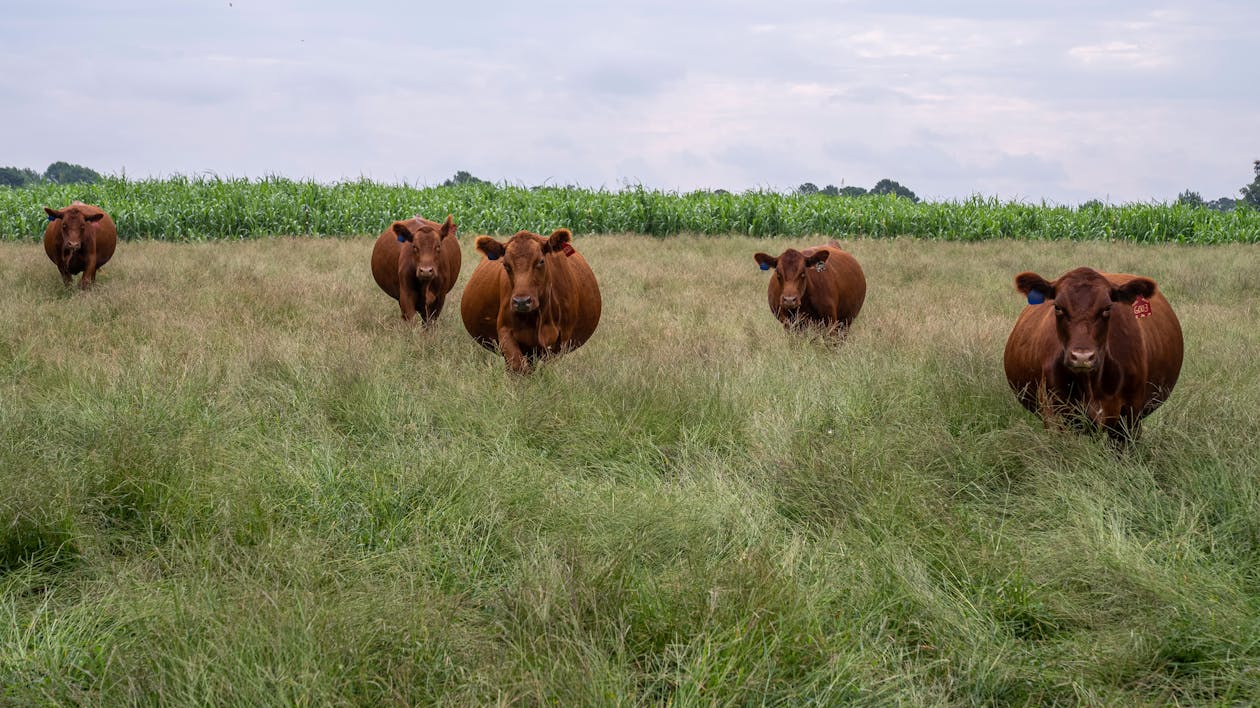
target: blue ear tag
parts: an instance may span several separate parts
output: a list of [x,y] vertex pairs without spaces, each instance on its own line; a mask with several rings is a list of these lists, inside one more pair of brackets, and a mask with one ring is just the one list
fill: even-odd
[[1045,297],[1039,290],[1030,290],[1027,295],[1027,300],[1029,305],[1037,305],[1045,302]]
[[493,260],[497,260],[498,256],[497,254],[487,253],[486,255],[487,259],[493,261]]
[[401,235],[397,235],[397,239],[399,243],[403,243],[407,240]]
[[47,215],[47,220],[50,222],[54,221],[56,218],[54,215],[50,214]]
[[764,271],[770,269],[770,265],[768,263],[764,262],[760,262],[759,264],[760,270]]

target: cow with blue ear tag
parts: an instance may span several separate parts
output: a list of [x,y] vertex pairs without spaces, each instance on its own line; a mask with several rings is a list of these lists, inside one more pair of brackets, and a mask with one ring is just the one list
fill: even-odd
[[764,253],[754,253],[754,259],[762,271],[773,271],[768,286],[768,299],[771,312],[789,330],[804,326],[819,327],[831,333],[847,330],[860,311],[866,294],[866,282],[862,269],[854,257],[843,250],[837,241],[831,240],[826,244],[799,250],[788,248],[777,257]]
[[443,308],[445,299],[458,277],[461,264],[461,255],[457,235],[457,227],[449,215],[442,224],[418,216],[394,222],[381,233],[374,245],[371,264],[374,278],[381,289],[399,302],[402,318],[409,322],[419,313],[423,324],[429,324],[437,318]]
[[1040,415],[1047,427],[1069,426],[1078,430],[1101,429],[1114,441],[1125,445],[1137,438],[1142,419],[1162,405],[1178,380],[1183,354],[1183,339],[1178,319],[1154,280],[1137,275],[1105,273],[1081,266],[1050,281],[1031,271],[1015,276],[1015,289],[1026,297],[1027,303],[1010,333],[1004,353],[1004,366],[1008,382],[1025,408]]
[[522,230],[504,242],[487,235],[475,238],[475,249],[486,257],[477,264],[465,286],[461,300],[461,314],[467,332],[486,349],[500,352],[509,370],[515,373],[529,373],[538,362],[581,347],[594,334],[602,312],[602,302],[597,279],[585,258],[571,245],[572,233],[562,227],[545,236]]

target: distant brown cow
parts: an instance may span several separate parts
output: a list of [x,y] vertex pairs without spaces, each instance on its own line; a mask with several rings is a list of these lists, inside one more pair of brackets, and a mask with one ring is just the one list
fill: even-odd
[[866,292],[866,283],[862,269],[854,257],[841,249],[838,241],[832,240],[826,245],[810,247],[800,251],[789,248],[776,258],[764,253],[756,253],[753,257],[763,270],[774,270],[768,286],[768,299],[771,312],[790,330],[805,324],[820,326],[832,331],[847,329],[858,314],[863,304]]
[[1152,279],[1132,275],[1101,273],[1089,268],[1076,268],[1052,283],[1029,271],[1015,277],[1016,289],[1028,296],[1030,304],[1021,313],[1007,341],[1004,358],[1006,377],[1025,408],[1040,415],[1048,427],[1072,413],[1074,422],[1086,421],[1105,430],[1114,441],[1123,442],[1137,438],[1140,420],[1165,402],[1178,379],[1183,357],[1183,339],[1178,319]]
[[117,242],[117,232],[114,222],[108,214],[98,207],[77,201],[59,211],[44,207],[49,219],[44,236],[44,248],[49,259],[56,264],[66,286],[71,286],[71,276],[81,273],[80,288],[87,291],[94,282],[98,269],[107,263],[114,253]]
[[595,332],[601,313],[601,296],[595,276],[585,259],[570,246],[571,234],[568,229],[558,229],[547,238],[522,230],[503,243],[486,235],[476,238],[476,249],[486,256],[476,267],[463,292],[461,312],[466,329],[477,342],[489,349],[499,346],[509,368],[518,374],[527,372],[533,359],[580,347]]
[[449,215],[442,225],[415,215],[412,219],[394,222],[381,233],[374,245],[371,262],[373,276],[380,288],[399,302],[403,320],[411,321],[419,311],[423,324],[428,324],[438,317],[443,307],[445,298],[458,278],[461,264],[461,253],[456,237],[457,228]]

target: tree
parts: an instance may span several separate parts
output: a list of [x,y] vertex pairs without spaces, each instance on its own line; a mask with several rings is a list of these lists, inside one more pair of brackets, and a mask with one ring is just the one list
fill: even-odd
[[466,184],[488,184],[488,181],[477,178],[466,171],[460,170],[451,178],[444,181],[441,186],[447,187]]
[[823,195],[833,197],[838,196],[840,192],[839,188],[834,185],[828,184],[819,192]]
[[1091,199],[1079,205],[1078,210],[1092,210],[1101,209],[1105,206],[1099,199]]
[[870,193],[879,195],[886,194],[892,194],[896,196],[906,198],[917,203],[919,200],[912,191],[893,180],[885,178],[880,180],[870,191]]
[[1237,201],[1231,198],[1226,197],[1222,197],[1206,203],[1205,205],[1207,208],[1222,212],[1233,211],[1237,205]]
[[811,195],[819,193],[819,188],[811,182],[807,182],[800,185],[796,190],[796,194],[801,195]]
[[0,167],[0,186],[4,186],[17,188],[35,184],[41,181],[41,176],[37,173],[29,168],[7,167]]
[[854,186],[846,186],[840,189],[840,196],[849,197],[859,197],[867,194],[868,192],[865,188]]
[[93,170],[83,166],[62,161],[51,163],[45,172],[43,178],[47,181],[59,184],[80,183],[95,183],[101,179],[101,175]]
[[1177,203],[1192,207],[1199,207],[1204,206],[1204,201],[1199,193],[1187,189],[1178,195]]
[[1240,193],[1243,197],[1242,201],[1248,204],[1254,208],[1260,208],[1260,160],[1253,161],[1253,169],[1255,173],[1255,177],[1250,184],[1240,189]]

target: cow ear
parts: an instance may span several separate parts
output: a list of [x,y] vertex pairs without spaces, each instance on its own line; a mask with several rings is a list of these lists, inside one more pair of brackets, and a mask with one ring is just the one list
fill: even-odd
[[777,266],[777,257],[774,257],[762,252],[754,253],[754,259],[759,265],[762,270],[769,270]]
[[94,214],[85,217],[85,221],[92,223],[99,222],[104,216],[103,212],[102,213]]
[[1152,280],[1144,277],[1137,277],[1119,286],[1113,287],[1111,293],[1111,299],[1116,302],[1131,303],[1138,297],[1151,298],[1157,289],[1156,283]]
[[448,214],[447,218],[440,228],[440,235],[443,239],[448,235],[454,237],[457,231],[457,225],[453,222],[452,215]]
[[828,250],[821,249],[805,259],[806,266],[813,266],[819,263],[822,263],[827,261],[830,255]]
[[491,236],[478,236],[475,242],[475,248],[482,253],[490,260],[496,260],[505,254],[506,247],[504,243],[496,241]]
[[1046,299],[1053,299],[1055,295],[1055,286],[1038,274],[1030,272],[1023,272],[1015,277],[1015,286],[1018,291],[1028,296],[1030,304],[1038,304]]
[[403,222],[396,222],[391,226],[396,236],[399,243],[412,241],[413,235]]
[[47,214],[50,220],[58,219],[62,217],[62,212],[54,210],[44,206],[44,210]]
[[543,251],[545,253],[555,252],[561,250],[563,246],[571,241],[571,232],[567,229],[562,228],[554,231],[548,238],[544,246]]

